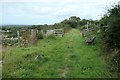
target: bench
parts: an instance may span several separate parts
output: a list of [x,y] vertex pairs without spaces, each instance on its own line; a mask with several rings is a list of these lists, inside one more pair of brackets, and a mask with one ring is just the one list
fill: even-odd
[[87,44],[92,44],[94,41],[96,37],[87,37],[86,36],[85,41]]
[[64,33],[64,29],[54,29],[55,32],[54,33],[55,36],[58,36],[63,37]]

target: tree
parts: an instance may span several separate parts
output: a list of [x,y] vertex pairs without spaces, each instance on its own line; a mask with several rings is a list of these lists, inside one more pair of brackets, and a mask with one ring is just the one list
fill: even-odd
[[115,48],[119,48],[120,50],[120,5],[114,5],[116,6],[112,6],[112,8],[108,10],[108,14],[107,12],[108,16],[103,17],[105,18],[103,26],[104,25],[108,25],[108,28],[104,31],[105,35],[105,41],[108,47],[113,48],[111,49]]
[[71,27],[74,28],[76,28],[77,27],[79,22],[80,22],[81,19],[80,18],[75,16],[71,16],[69,19],[70,23],[71,23]]
[[79,22],[81,19],[80,18],[75,16],[72,16],[68,19],[76,22]]

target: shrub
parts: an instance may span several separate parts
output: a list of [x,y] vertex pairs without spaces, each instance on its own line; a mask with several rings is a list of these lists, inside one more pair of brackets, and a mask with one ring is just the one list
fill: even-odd
[[43,39],[44,37],[42,33],[41,32],[37,34],[37,39]]
[[109,9],[108,12],[107,16],[105,16],[103,21],[102,24],[106,24],[102,26],[106,26],[107,24],[108,28],[104,29],[106,28],[102,28],[102,34],[103,40],[105,45],[104,46],[110,50],[111,48],[112,50],[118,48],[116,49],[120,49],[120,5],[116,5],[111,8],[113,9]]
[[16,40],[2,40],[2,45],[5,46],[11,46],[15,45],[18,41]]
[[102,39],[104,47],[103,50],[107,52],[108,53],[109,53],[108,55],[109,59],[111,62],[111,72],[119,72],[120,74],[120,64],[119,66],[120,62],[119,64],[120,60],[120,5],[118,4],[119,5],[112,6],[112,8],[108,10],[108,13],[102,18],[101,23],[102,21],[102,26],[109,26],[107,27],[102,27],[102,34],[101,32],[102,36]]
[[50,35],[46,38],[51,39],[56,39],[55,35],[51,34],[53,35]]

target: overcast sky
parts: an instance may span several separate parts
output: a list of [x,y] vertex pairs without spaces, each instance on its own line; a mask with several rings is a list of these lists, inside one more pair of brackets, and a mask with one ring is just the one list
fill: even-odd
[[65,19],[67,19],[71,16],[77,16],[81,18],[82,20],[83,18],[90,19],[94,19],[92,20],[100,19],[103,14],[105,14],[107,8],[114,4],[118,3],[120,1],[118,0],[2,0],[1,2],[0,0],[0,5],[3,5],[1,6],[0,7],[0,12],[3,12],[1,13],[0,14],[0,19],[2,16],[2,22],[0,22],[0,23],[5,24],[53,24],[61,21]]

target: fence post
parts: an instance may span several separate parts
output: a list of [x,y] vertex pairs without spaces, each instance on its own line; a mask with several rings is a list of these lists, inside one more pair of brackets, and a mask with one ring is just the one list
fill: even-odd
[[37,40],[37,30],[36,29],[32,29],[31,32],[31,44],[35,44]]
[[18,42],[18,46],[22,46],[20,44],[20,33],[21,32],[17,31]]

